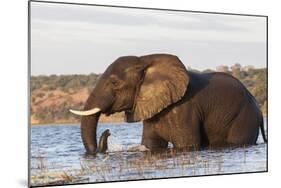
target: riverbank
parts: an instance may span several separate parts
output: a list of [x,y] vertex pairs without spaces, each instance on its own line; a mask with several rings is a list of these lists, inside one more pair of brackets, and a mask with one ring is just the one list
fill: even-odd
[[[62,119],[58,121],[48,122],[49,121],[45,122],[39,121],[31,117],[31,118],[30,122],[32,126],[41,125],[51,125],[49,124],[55,125],[72,124],[80,124],[80,119],[70,119],[72,120],[66,119]],[[110,116],[102,115],[101,114],[99,121],[99,123],[119,123],[124,122],[124,113],[118,113]]]
[[[79,121],[62,121],[56,122],[44,123],[36,122],[32,122],[32,119],[31,122],[31,126],[36,126],[40,125],[40,126],[44,125],[48,126],[57,125],[72,125],[70,124],[76,125],[82,123]],[[114,117],[102,115],[100,118],[99,123],[124,123],[124,118],[119,116],[120,117]],[[265,121],[267,118],[267,116],[264,116]]]

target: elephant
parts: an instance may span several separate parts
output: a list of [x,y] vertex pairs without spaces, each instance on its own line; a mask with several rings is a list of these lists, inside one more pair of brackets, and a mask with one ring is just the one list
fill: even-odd
[[96,134],[97,124],[101,113],[108,115],[118,112],[125,112],[125,122],[134,122],[143,121],[143,129],[141,145],[143,145],[150,150],[167,149],[168,143],[172,144],[173,148],[184,149],[199,149],[209,147],[242,146],[256,144],[260,128],[265,143],[267,142],[263,122],[263,116],[255,99],[242,83],[237,79],[229,74],[220,72],[204,73],[198,73],[187,70],[182,62],[177,56],[170,54],[152,54],[141,56],[122,56],[115,60],[105,71],[97,82],[93,90],[90,94],[84,106],[84,110],[69,110],[73,113],[82,116],[81,121],[81,137],[87,153],[96,153],[97,147]]

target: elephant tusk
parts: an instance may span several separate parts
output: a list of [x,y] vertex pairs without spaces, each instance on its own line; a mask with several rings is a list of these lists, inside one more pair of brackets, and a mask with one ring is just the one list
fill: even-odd
[[86,116],[95,114],[101,111],[101,109],[99,108],[94,108],[89,110],[83,111],[79,111],[70,109],[69,111],[74,114],[82,116]]

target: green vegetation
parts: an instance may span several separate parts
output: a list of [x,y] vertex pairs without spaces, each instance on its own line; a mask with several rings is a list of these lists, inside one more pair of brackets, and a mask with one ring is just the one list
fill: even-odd
[[[93,74],[86,75],[61,75],[39,76],[31,76],[31,120],[32,124],[53,123],[75,123],[80,121],[79,117],[71,115],[68,110],[69,108],[79,109],[83,109],[83,106],[89,94],[94,87],[101,74]],[[267,69],[264,68],[260,69],[256,69],[251,66],[242,67],[241,65],[237,64],[230,67],[224,65],[217,67],[216,71],[228,73],[239,79],[248,89],[256,99],[265,116],[267,115],[267,87],[266,83],[267,73]],[[102,116],[101,121],[122,121],[124,114],[120,113],[109,117]],[[201,72],[211,72],[215,70],[207,69]],[[200,71],[189,68],[189,70],[196,72],[200,72]]]
[[41,89],[44,91],[52,91],[58,89],[59,89],[66,92],[71,92],[71,90],[75,90],[83,88],[91,88],[95,86],[96,82],[100,75],[92,73],[93,74],[85,75],[60,75],[40,76],[32,76],[31,79],[31,91],[33,91],[37,89]]

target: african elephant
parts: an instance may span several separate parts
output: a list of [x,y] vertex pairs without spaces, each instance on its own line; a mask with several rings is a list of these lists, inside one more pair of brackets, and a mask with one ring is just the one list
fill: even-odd
[[118,112],[125,111],[125,121],[130,122],[143,121],[142,145],[151,150],[167,148],[168,142],[172,143],[173,147],[182,149],[187,148],[202,148],[210,146],[226,146],[231,145],[238,146],[255,144],[259,133],[259,127],[265,142],[266,140],[263,124],[263,117],[255,99],[240,81],[228,74],[219,72],[209,73],[197,73],[188,71],[177,56],[166,54],[153,54],[144,56],[128,56],[120,57],[111,64],[102,75],[87,100],[83,111],[71,110],[71,112],[82,116],[81,123],[81,134],[84,145],[88,153],[95,153],[97,148],[96,133],[97,123],[101,113],[108,115]]

